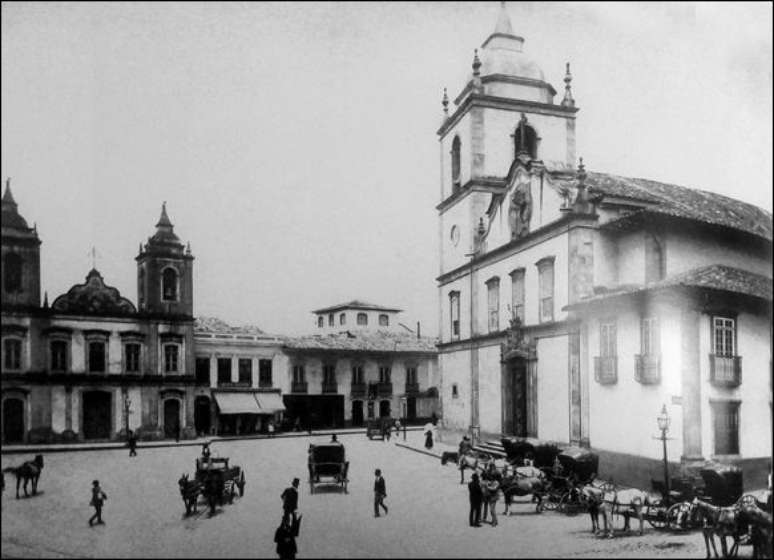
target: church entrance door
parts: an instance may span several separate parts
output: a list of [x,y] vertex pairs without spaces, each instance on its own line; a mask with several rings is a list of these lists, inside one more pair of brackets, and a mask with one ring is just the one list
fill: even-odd
[[89,391],[83,393],[83,427],[84,439],[109,439],[111,431],[111,393],[103,391]]
[[3,443],[9,444],[18,443],[22,443],[24,438],[24,401],[17,398],[7,398],[3,403]]

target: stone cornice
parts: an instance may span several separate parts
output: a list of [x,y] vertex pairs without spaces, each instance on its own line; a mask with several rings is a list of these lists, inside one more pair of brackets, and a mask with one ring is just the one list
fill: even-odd
[[[498,345],[507,341],[509,329],[507,328],[491,333],[489,333],[462,340],[440,343],[437,346],[440,354]],[[569,334],[579,324],[577,320],[565,320],[561,321],[555,321],[524,326],[524,333],[535,339]]]
[[495,194],[501,194],[506,188],[507,184],[505,179],[493,178],[473,178],[468,181],[459,189],[436,206],[437,210],[442,213],[450,207],[463,199],[471,192],[487,192]]
[[[493,82],[502,82],[535,87],[548,90],[551,96],[555,96],[557,92],[551,84],[542,80],[530,78],[514,76],[503,74],[489,74],[480,78],[482,85]],[[473,82],[471,79],[453,102],[458,105],[462,102],[467,93],[471,91],[473,86]]]
[[483,94],[471,93],[458,107],[455,111],[442,125],[436,133],[442,137],[455,125],[468,110],[474,107],[482,107],[500,109],[516,112],[525,112],[555,116],[574,119],[578,108],[531,101],[519,100]]
[[49,385],[79,386],[100,385],[117,385],[121,386],[134,385],[178,385],[182,383],[192,385],[195,381],[195,375],[172,375],[112,374],[78,373],[66,372],[49,373],[45,371],[30,371],[18,373],[3,372],[3,390],[14,388],[6,386],[6,382],[17,381],[29,386],[30,383]]

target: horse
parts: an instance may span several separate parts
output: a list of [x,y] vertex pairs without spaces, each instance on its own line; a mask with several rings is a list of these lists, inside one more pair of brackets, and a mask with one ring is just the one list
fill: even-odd
[[598,510],[604,515],[605,526],[608,538],[613,538],[612,514],[616,513],[623,516],[625,520],[624,527],[625,532],[630,530],[630,516],[635,515],[639,521],[639,534],[642,535],[644,531],[644,523],[643,508],[659,505],[661,501],[661,496],[634,488],[628,488],[619,490],[609,487],[603,488],[603,498]]
[[461,475],[460,484],[464,484],[464,469],[470,469],[475,472],[478,468],[483,468],[489,459],[489,456],[485,454],[477,452],[472,452],[458,456],[458,467]]
[[17,467],[10,467],[3,469],[2,473],[11,472],[16,475],[16,498],[19,499],[19,487],[22,480],[24,481],[23,486],[25,497],[29,497],[27,490],[28,481],[32,483],[32,495],[37,494],[37,484],[44,464],[43,460],[43,456],[39,454],[35,456],[34,460],[28,461]]
[[202,487],[201,483],[195,480],[189,480],[187,473],[182,475],[178,482],[180,491],[186,510],[186,515],[190,515],[192,512],[197,513],[197,508],[198,496],[202,491]]
[[[735,506],[723,507],[714,506],[695,497],[691,503],[698,513],[703,522],[702,531],[706,549],[706,558],[710,558],[710,543],[716,559],[718,556],[714,538],[716,536],[721,540],[721,549],[723,557],[735,556],[738,548],[740,536],[744,531],[743,527],[744,523],[739,508]],[[730,552],[727,546],[726,539],[729,535],[734,540]]]
[[547,488],[547,481],[544,473],[535,467],[518,467],[514,469],[512,467],[506,470],[506,476],[503,477],[501,487],[503,492],[505,507],[503,515],[510,515],[510,507],[513,496],[521,496],[532,495],[537,501],[536,512],[539,513],[543,510],[542,498]]
[[754,504],[743,504],[740,506],[740,521],[745,525],[750,527],[750,539],[753,549],[752,558],[772,558],[772,514],[762,509]]
[[[586,484],[577,489],[579,493],[579,501],[588,509],[592,524],[592,532],[595,536],[601,530],[599,522],[600,507],[604,501],[604,496],[605,492],[603,488],[590,484]],[[604,528],[603,534],[613,534],[608,525],[608,519],[603,514]]]

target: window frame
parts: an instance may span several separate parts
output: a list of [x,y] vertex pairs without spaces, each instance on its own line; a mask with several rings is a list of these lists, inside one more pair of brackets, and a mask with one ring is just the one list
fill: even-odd
[[[712,430],[712,442],[713,456],[736,456],[740,455],[740,440],[741,400],[710,399]],[[732,432],[726,433],[725,441],[718,439],[719,412],[722,412],[724,416],[733,418],[734,427]],[[730,446],[724,449],[718,449],[719,443],[725,443]]]
[[323,385],[329,385],[336,384],[336,368],[335,364],[326,364],[328,363],[322,365],[322,381]]
[[487,318],[488,332],[491,333],[500,331],[499,322],[500,293],[500,278],[496,276],[486,281],[485,283],[487,287]]
[[418,384],[418,367],[415,365],[411,365],[406,367],[406,384]]
[[[724,357],[734,357],[738,355],[737,338],[737,317],[730,314],[722,315],[716,314],[711,316],[711,338],[712,352],[715,356]],[[718,348],[718,336],[721,332],[721,348]],[[729,354],[728,347],[731,346]],[[718,322],[722,322],[719,326]]]
[[[162,343],[163,372],[165,375],[170,374],[179,374],[182,369],[182,345],[178,342],[166,341]],[[170,364],[170,358],[173,354],[173,363]],[[173,350],[175,351],[168,354],[168,350]],[[174,364],[174,370],[169,366]]]
[[388,327],[390,326],[389,315],[383,313],[378,315],[378,323],[380,327]]
[[292,367],[292,376],[293,374],[292,382],[297,384],[306,382],[305,368],[305,364],[294,364]]
[[[545,257],[536,262],[536,266],[538,270],[539,323],[546,323],[553,322],[555,318],[555,257]],[[550,270],[550,295],[545,295],[549,291],[546,276]]]
[[450,316],[450,340],[460,340],[461,335],[460,314],[460,300],[461,298],[460,291],[456,290],[449,292]]
[[[252,387],[253,379],[253,362],[252,358],[237,358],[238,383],[242,384],[246,384]],[[243,379],[246,377],[248,379]]]
[[364,377],[364,369],[362,364],[356,364],[351,366],[352,379],[351,384],[365,384]]
[[461,185],[461,140],[459,135],[455,135],[452,141],[450,153],[451,157],[451,171],[452,193],[456,193],[459,189]]
[[640,317],[640,354],[644,356],[660,356],[660,326],[658,316],[654,315]]
[[322,315],[318,315],[318,317],[317,324],[318,328],[324,328],[324,316]]
[[[515,269],[509,274],[511,278],[511,317],[514,318],[518,317],[523,324],[525,320],[525,291],[526,269],[522,267]],[[520,286],[520,298],[517,298],[517,293]]]
[[[211,356],[195,356],[195,373],[196,383],[201,384],[205,383],[209,386],[211,382]],[[203,368],[199,367],[206,361],[206,379],[205,374],[202,370]]]
[[599,321],[599,356],[602,358],[617,358],[617,323],[615,318],[607,318]]
[[[180,280],[179,282],[180,275],[179,271],[174,266],[168,265],[162,268],[160,282],[161,280],[161,302],[176,302],[180,301]],[[168,281],[167,273],[170,272],[174,275],[174,290],[173,297],[168,297],[166,288]]]
[[258,370],[259,374],[258,384],[259,388],[267,388],[273,386],[273,359],[261,358],[259,361],[259,366]]
[[[217,384],[220,385],[226,383],[232,383],[232,370],[233,366],[231,357],[221,356],[216,358],[216,370]],[[228,364],[228,368],[222,367],[226,365]],[[226,379],[221,378],[225,377]]]
[[391,383],[391,366],[387,365],[379,365],[379,383]]
[[368,324],[368,314],[364,312],[358,312],[356,318],[356,322],[357,326],[367,326]]
[[[139,374],[142,369],[142,342],[132,340],[130,341],[124,341],[122,345],[123,347],[123,357],[124,371],[127,373],[134,373]],[[132,369],[130,367],[130,356],[129,347],[136,347],[137,352],[136,355],[136,367]]]
[[346,325],[346,313],[343,312],[339,314],[339,325],[342,326]]
[[455,399],[459,398],[459,388],[457,383],[453,383],[451,387],[451,399]]
[[[2,337],[3,370],[20,371],[24,369],[24,338],[16,335],[7,335]],[[18,349],[14,352],[9,352],[8,342],[9,344],[11,342],[18,344]],[[11,357],[17,358],[13,363],[9,363]]]

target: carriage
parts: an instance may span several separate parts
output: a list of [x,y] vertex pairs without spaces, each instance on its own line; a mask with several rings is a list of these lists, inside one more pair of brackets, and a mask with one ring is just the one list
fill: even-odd
[[533,458],[533,466],[543,469],[551,467],[555,459],[562,450],[554,443],[545,441],[534,438],[512,437],[502,437],[501,442],[509,463],[519,466],[523,464],[525,457],[530,456]]
[[366,435],[369,440],[376,439],[384,440],[388,431],[394,426],[395,420],[389,417],[383,417],[381,418],[368,420],[366,427]]
[[196,476],[195,481],[200,485],[202,493],[207,499],[212,512],[217,504],[222,506],[225,502],[232,504],[238,490],[240,498],[244,495],[245,482],[245,472],[240,466],[229,466],[229,458],[211,457],[196,459]]
[[308,467],[309,473],[310,493],[315,493],[315,484],[330,484],[339,485],[347,494],[348,472],[349,463],[346,459],[345,446],[340,443],[329,443],[325,444],[310,444],[308,455]]
[[[666,513],[667,527],[672,530],[686,530],[698,527],[698,522],[693,510],[691,500],[696,497],[715,506],[728,507],[745,501],[743,494],[743,481],[742,470],[737,466],[713,463],[702,468],[699,472],[703,485],[699,486],[691,484],[689,480],[679,478],[675,489],[671,490],[667,499],[669,506]],[[658,488],[654,480],[654,489]]]
[[592,483],[597,474],[599,463],[599,456],[587,449],[572,446],[564,449],[556,455],[555,460],[556,464],[550,468],[542,467],[549,480],[549,491],[547,492],[545,505],[547,509],[555,509],[570,516],[586,510],[586,506],[583,502],[579,491],[580,487]]

